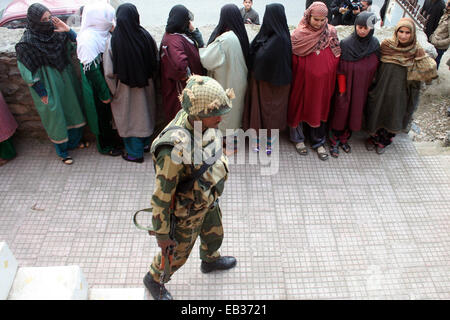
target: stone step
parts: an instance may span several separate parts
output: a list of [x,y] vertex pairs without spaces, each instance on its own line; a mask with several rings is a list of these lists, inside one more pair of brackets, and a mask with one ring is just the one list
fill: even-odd
[[18,267],[18,262],[6,243],[7,242],[0,242],[0,300],[6,300],[8,296],[14,281]]
[[145,288],[91,288],[89,291],[89,300],[145,300]]
[[19,267],[7,300],[88,300],[88,285],[84,275],[79,266],[65,266],[61,267]]

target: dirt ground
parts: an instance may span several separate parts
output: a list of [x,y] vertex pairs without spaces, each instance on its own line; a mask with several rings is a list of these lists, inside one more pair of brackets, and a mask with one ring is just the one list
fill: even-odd
[[450,133],[450,118],[447,114],[447,108],[450,107],[450,71],[446,63],[450,56],[450,51],[447,51],[443,58],[438,72],[439,78],[434,80],[432,84],[428,86],[424,85],[422,92],[420,104],[414,116],[414,124],[410,134],[413,141],[417,143],[432,142],[443,147],[445,143],[449,143],[447,135]]
[[412,134],[413,141],[418,142],[434,142],[438,141],[443,142],[446,138],[447,134],[450,130],[450,118],[447,114],[447,108],[450,107],[450,97],[443,97],[440,99],[433,99],[425,94],[424,93],[419,107],[414,116],[414,123],[418,126],[418,130],[415,126],[413,130],[415,134]]

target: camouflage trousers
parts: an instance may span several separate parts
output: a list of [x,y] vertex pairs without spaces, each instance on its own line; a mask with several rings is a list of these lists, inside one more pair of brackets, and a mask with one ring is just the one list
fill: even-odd
[[[170,276],[185,264],[199,235],[201,240],[200,249],[200,260],[207,262],[212,262],[220,258],[219,248],[220,248],[224,237],[222,223],[222,214],[218,204],[208,211],[196,214],[183,219],[179,219],[176,224],[175,237],[176,242],[178,243],[174,250],[174,254],[172,263]],[[150,269],[150,273],[155,281],[160,282],[161,272],[161,251],[154,258]]]

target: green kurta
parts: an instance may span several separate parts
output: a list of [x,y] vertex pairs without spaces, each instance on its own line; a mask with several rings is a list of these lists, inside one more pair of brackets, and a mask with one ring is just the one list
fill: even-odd
[[95,135],[99,134],[98,116],[96,110],[96,106],[95,101],[99,99],[99,100],[106,101],[110,99],[111,97],[103,75],[101,71],[100,60],[99,58],[96,58],[94,63],[91,64],[86,71],[83,71],[83,64],[80,63],[82,84],[82,90],[85,114],[90,128]]
[[16,156],[16,152],[12,142],[12,138],[9,138],[8,140],[1,142],[0,143],[0,159],[8,160],[12,159]]
[[[83,114],[81,104],[81,91],[79,81],[71,64],[68,64],[62,72],[50,66],[41,66],[34,75],[18,60],[18,67],[23,79],[30,87],[31,95],[44,127],[51,141],[57,144],[68,142],[68,129],[84,127],[86,123]],[[39,96],[31,86],[38,81],[41,81],[48,93],[48,105],[44,104]],[[68,55],[74,46],[68,41]]]
[[111,95],[103,74],[101,59],[101,54],[85,69],[82,63],[81,65],[80,63],[82,84],[82,89],[84,112],[89,126],[91,130],[97,137],[97,147],[100,153],[108,153],[112,148],[110,139],[115,135],[112,131],[111,123],[112,121],[112,115],[109,103],[105,104],[101,101],[106,101],[111,99]]
[[367,105],[365,109],[365,129],[370,134],[375,134],[378,129],[383,128],[393,133],[409,132],[413,114],[416,110],[419,102],[420,88],[420,81],[407,81],[407,68],[402,66],[390,63],[381,63],[377,72],[375,86],[369,91],[368,96]]

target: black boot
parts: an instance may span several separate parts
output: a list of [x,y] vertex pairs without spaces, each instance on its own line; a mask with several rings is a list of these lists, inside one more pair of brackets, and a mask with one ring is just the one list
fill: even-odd
[[147,273],[143,280],[144,284],[151,294],[155,301],[156,300],[173,300],[172,296],[171,295],[167,290],[164,285],[162,285],[154,280],[150,273]]
[[201,266],[201,270],[203,273],[207,273],[218,270],[227,270],[232,268],[236,266],[237,262],[235,258],[230,256],[224,256],[213,262],[209,263],[202,261]]

